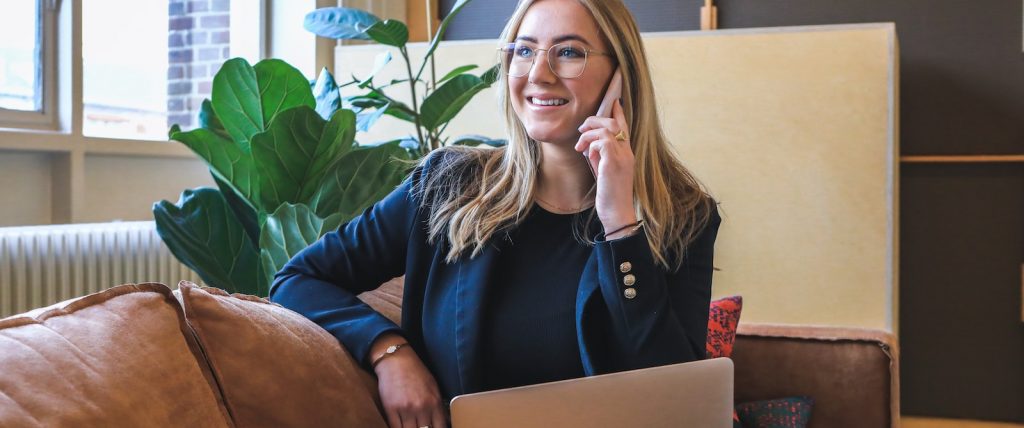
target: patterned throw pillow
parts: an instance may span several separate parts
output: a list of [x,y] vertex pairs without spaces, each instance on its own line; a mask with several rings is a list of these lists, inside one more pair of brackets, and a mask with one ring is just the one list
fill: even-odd
[[706,348],[707,358],[730,357],[732,351],[735,338],[737,325],[739,320],[742,307],[742,296],[729,296],[711,302],[710,307]]
[[814,400],[809,397],[800,396],[753,402],[743,403],[736,405],[736,410],[744,427],[749,428],[802,428],[806,427],[810,418]]

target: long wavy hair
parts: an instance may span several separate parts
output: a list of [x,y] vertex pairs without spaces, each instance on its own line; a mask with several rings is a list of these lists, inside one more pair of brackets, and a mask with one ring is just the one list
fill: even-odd
[[[665,269],[679,269],[685,255],[685,250],[709,221],[714,201],[699,182],[674,156],[661,127],[646,54],[634,17],[620,0],[576,0],[589,10],[618,62],[623,77],[622,100],[635,158],[634,205],[638,219],[643,219],[646,236],[656,262]],[[491,238],[517,226],[533,206],[541,155],[538,142],[530,138],[510,103],[507,61],[501,61],[501,71],[497,82],[499,106],[505,117],[507,145],[499,148],[444,147],[440,153],[421,189],[421,202],[429,208],[428,234],[431,244],[443,238],[450,245],[445,261],[452,263],[468,251],[473,258],[484,249]],[[521,0],[498,40],[508,43],[514,40],[525,13],[535,0]],[[590,217],[574,222],[574,234],[578,240],[593,245],[593,230],[595,210],[586,210]],[[589,191],[595,193],[596,182]]]

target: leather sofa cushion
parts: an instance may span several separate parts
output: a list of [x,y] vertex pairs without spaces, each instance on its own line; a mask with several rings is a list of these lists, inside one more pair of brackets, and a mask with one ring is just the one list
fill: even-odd
[[227,427],[231,425],[199,348],[170,289],[163,284],[124,284],[98,293],[0,320],[0,426],[153,426]]
[[261,426],[286,427],[341,426],[364,427],[386,427],[385,423],[373,398],[373,393],[363,371],[335,338],[314,323],[300,315],[261,298],[238,294],[230,295],[220,289],[201,287],[183,280],[179,286],[186,317],[195,331],[223,393],[232,420],[240,427]]

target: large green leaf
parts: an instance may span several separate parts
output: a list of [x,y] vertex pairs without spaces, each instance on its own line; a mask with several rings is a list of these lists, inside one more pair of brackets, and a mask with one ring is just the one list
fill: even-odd
[[324,120],[328,120],[341,106],[341,98],[339,89],[332,74],[325,67],[321,71],[316,82],[312,90],[316,103],[316,111]]
[[287,263],[294,255],[314,242],[327,232],[337,229],[342,222],[340,214],[335,214],[322,219],[315,214],[305,204],[283,204],[272,214],[267,217],[261,230],[260,249],[260,260],[262,276],[269,279]]
[[464,65],[454,69],[448,73],[443,77],[437,81],[438,85],[456,76],[464,73],[478,67],[477,65]]
[[268,131],[254,136],[252,144],[252,154],[258,173],[258,181],[260,188],[258,208],[266,212],[273,212],[282,203],[308,203],[316,196],[323,178],[330,166],[351,149],[355,131],[355,117],[351,111],[342,109],[335,113],[330,122],[324,122],[312,108],[300,107],[284,111],[276,118]]
[[226,130],[235,142],[239,143],[244,152],[248,152],[248,142],[253,135],[264,130],[264,122],[261,108],[259,88],[254,69],[243,58],[234,58],[225,62],[213,79],[212,94],[212,107]]
[[305,16],[303,25],[306,30],[322,37],[337,39],[360,40],[370,40],[370,36],[366,35],[366,30],[381,19],[362,10],[338,7],[316,9]]
[[258,247],[259,241],[259,232],[260,228],[257,213],[254,206],[235,190],[233,186],[221,179],[220,176],[210,171],[219,190],[249,238],[254,247]]
[[311,108],[316,108],[316,102],[307,79],[300,71],[284,61],[277,59],[268,59],[258,62],[254,67],[260,93],[264,123],[269,125],[277,115],[284,111],[295,107],[304,106]]
[[371,108],[375,108],[380,109],[386,106],[385,114],[410,123],[415,123],[415,117],[412,109],[403,103],[386,97],[377,96],[377,92],[372,91],[367,94],[346,98],[346,103],[352,106],[356,112],[361,113],[365,110]]
[[187,132],[175,132],[170,138],[184,144],[209,164],[212,174],[229,184],[243,197],[253,204],[257,200],[258,190],[253,162],[249,154],[245,152],[237,145],[214,132],[203,128],[198,128]]
[[342,221],[348,221],[395,189],[403,180],[410,165],[400,160],[411,160],[409,152],[396,141],[371,147],[357,149],[341,158],[327,175],[322,185],[315,211],[321,217],[337,214],[342,214]]
[[489,86],[494,84],[498,79],[498,74],[500,71],[500,65],[495,65],[483,73],[480,77],[483,82]]
[[380,21],[367,28],[365,32],[370,38],[379,43],[390,46],[401,47],[405,46],[409,38],[409,31],[406,25],[400,21],[389,19],[384,21]]
[[479,92],[489,86],[478,77],[470,74],[462,74],[451,79],[429,95],[423,102],[421,109],[420,123],[428,129],[434,130],[454,118],[463,107]]
[[205,98],[201,104],[200,111],[198,116],[199,120],[199,126],[206,129],[210,130],[228,140],[232,139],[231,137],[214,113],[211,101]]
[[460,12],[462,8],[468,4],[470,0],[458,0],[446,16],[440,25],[437,32],[434,37],[427,52],[424,54],[423,61],[419,70],[416,75],[417,80],[421,76],[424,69],[430,58],[443,38],[450,21]]
[[387,104],[382,107],[377,108],[374,112],[364,112],[357,115],[357,130],[361,132],[365,132],[369,130],[378,119],[390,108],[390,104]]
[[359,82],[359,88],[364,88],[373,82],[373,77],[387,65],[392,59],[392,55],[389,51],[385,51],[378,54],[375,59],[374,67],[371,71],[363,80]]
[[388,102],[386,103],[391,105],[386,114],[411,123],[414,123],[416,114],[413,109],[406,104],[385,95],[382,91],[371,89],[369,93],[366,94],[367,97],[379,99]]
[[157,231],[172,253],[183,263],[198,273],[207,285],[235,292],[258,294],[261,285],[257,283],[258,262],[258,252],[233,214],[219,191],[212,188],[201,188],[193,190],[185,190],[176,205],[164,200],[154,204],[153,210]]
[[237,58],[226,61],[214,78],[212,92],[212,107],[217,117],[233,140],[248,154],[250,147],[250,141],[253,135],[264,131],[276,115],[285,110],[299,106],[315,107],[315,100],[307,80],[298,70],[281,60],[271,59],[261,61],[254,66],[250,66],[244,59]]

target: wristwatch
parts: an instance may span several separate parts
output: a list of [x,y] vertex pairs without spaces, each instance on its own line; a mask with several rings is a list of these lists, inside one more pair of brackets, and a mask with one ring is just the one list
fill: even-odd
[[375,368],[379,364],[381,360],[396,353],[400,349],[408,345],[408,343],[401,343],[386,347],[385,351],[375,358],[371,364],[371,368]]

